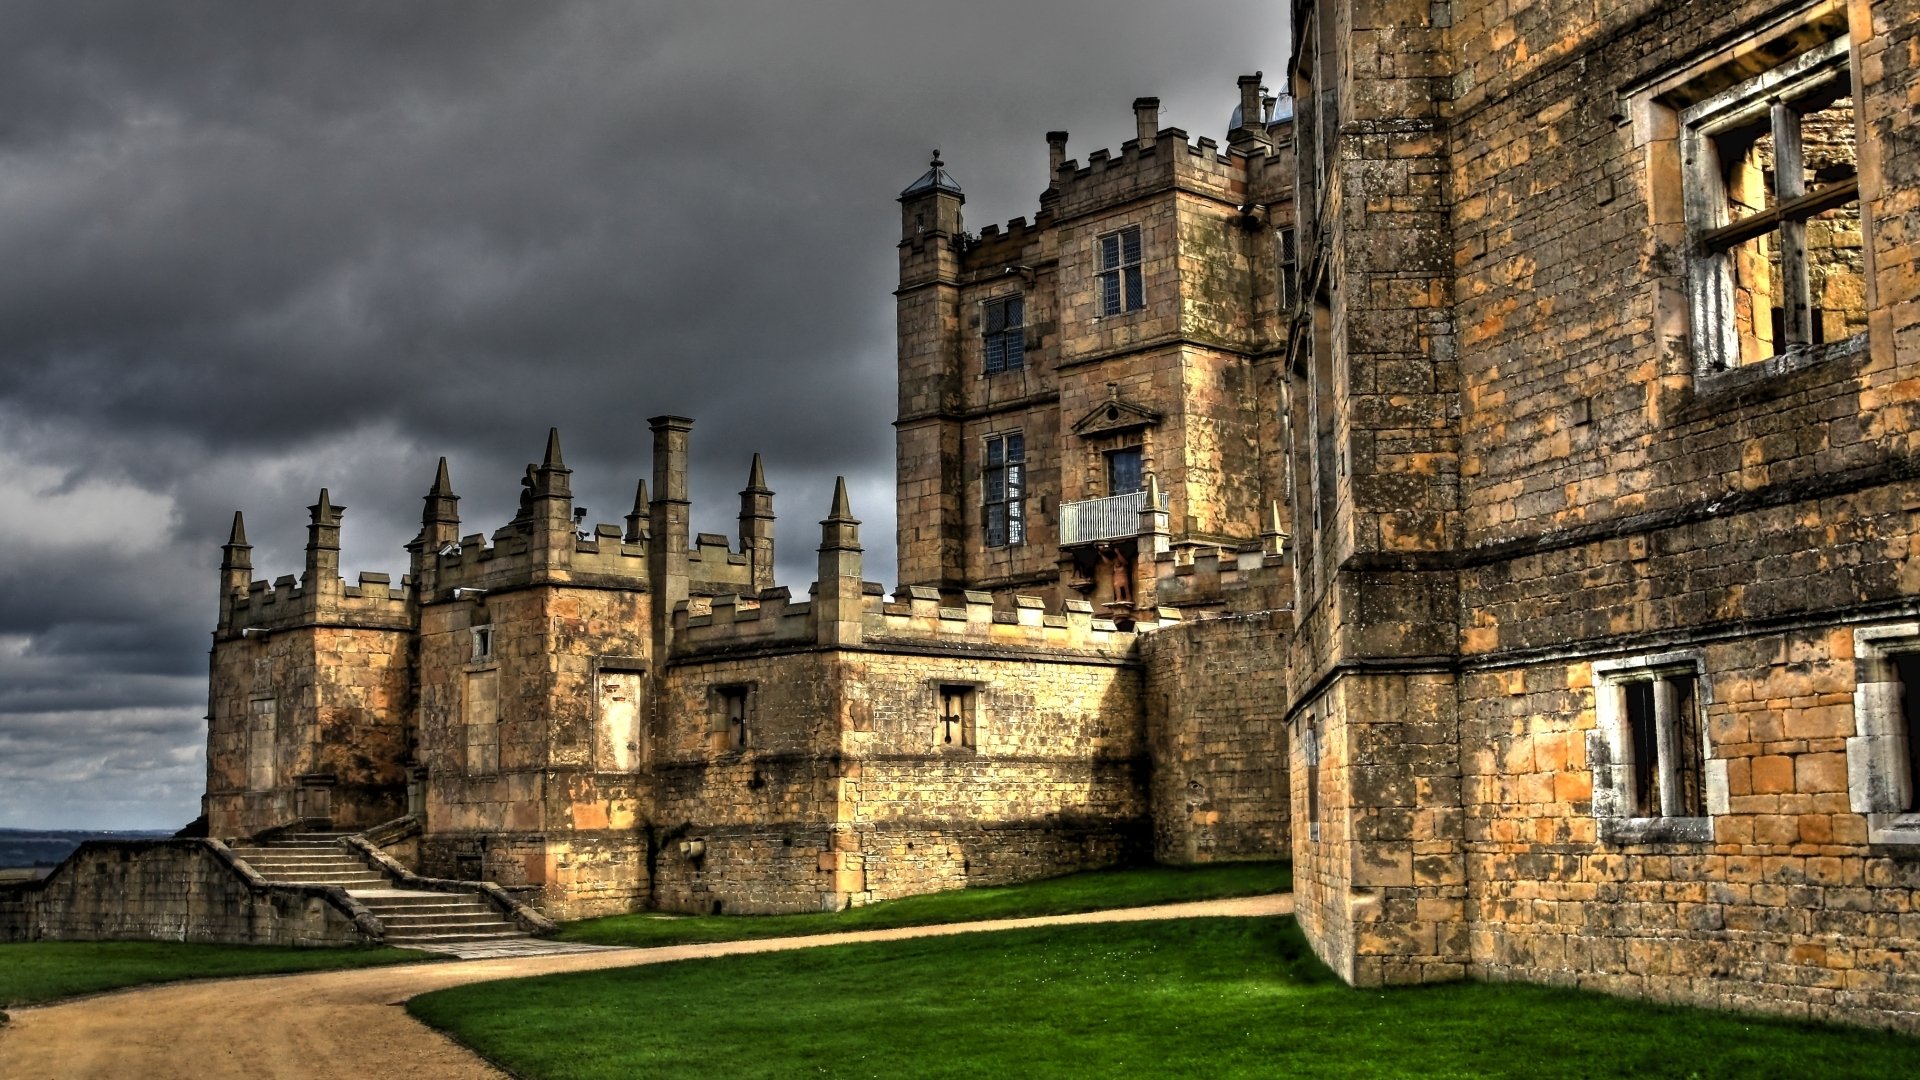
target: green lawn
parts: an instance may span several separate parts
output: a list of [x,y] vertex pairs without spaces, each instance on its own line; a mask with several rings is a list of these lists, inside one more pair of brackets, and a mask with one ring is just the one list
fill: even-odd
[[1283,862],[1247,862],[1185,867],[1160,866],[1088,872],[1011,886],[971,888],[885,902],[834,913],[764,916],[666,916],[650,913],[604,917],[565,924],[559,937],[563,940],[607,945],[654,946],[795,936],[981,920],[1030,917],[1280,892],[1291,888],[1290,865]]
[[1384,991],[1347,989],[1312,957],[1291,918],[1198,920],[1061,927],[803,950],[469,986],[414,998],[410,1011],[529,1080],[647,1077],[1290,1077],[1574,1077],[1874,1078],[1920,1076],[1920,1039],[1633,1002],[1571,991],[1503,984],[1467,984]]
[[120,988],[188,979],[299,972],[380,965],[441,958],[436,954],[389,948],[289,948],[138,941],[116,942],[75,942],[53,941],[0,944],[0,1007],[25,1005]]

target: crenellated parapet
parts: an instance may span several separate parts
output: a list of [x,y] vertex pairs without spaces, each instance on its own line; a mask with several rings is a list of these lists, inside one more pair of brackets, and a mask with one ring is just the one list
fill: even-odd
[[411,580],[404,575],[398,586],[393,585],[389,574],[362,571],[352,586],[335,577],[331,588],[308,588],[293,575],[249,582],[247,590],[230,594],[216,640],[224,640],[305,626],[329,626],[372,629],[409,629],[412,623],[409,607]]
[[341,526],[346,507],[333,504],[329,492],[322,488],[318,501],[310,507],[309,536],[303,575],[285,575],[271,581],[251,579],[251,546],[247,543],[242,517],[236,512],[231,536],[223,548],[221,571],[222,594],[215,640],[224,641],[298,628],[316,626],[404,631],[412,626],[409,600],[412,581],[405,576],[395,588],[388,573],[360,572],[357,583],[349,586],[338,571]]
[[[835,643],[851,647],[901,647],[952,650],[1001,649],[1086,654],[1118,659],[1131,655],[1137,634],[1181,621],[1182,613],[1170,607],[1136,614],[1132,630],[1124,630],[1112,619],[1096,613],[1088,602],[1070,598],[1050,612],[1041,597],[1015,595],[1011,609],[997,608],[991,593],[966,591],[958,604],[945,603],[938,589],[904,586],[889,599],[880,583],[862,582],[858,585],[861,601],[858,637]],[[820,641],[820,606],[812,601],[792,601],[790,590],[782,586],[756,595],[725,595],[687,600],[675,609],[676,659],[694,659],[718,654],[813,647]]]

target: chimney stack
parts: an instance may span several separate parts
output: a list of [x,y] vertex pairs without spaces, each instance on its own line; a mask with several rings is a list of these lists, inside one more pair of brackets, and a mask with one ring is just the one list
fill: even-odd
[[1262,127],[1262,73],[1257,71],[1249,76],[1243,75],[1238,78],[1237,82],[1240,93],[1241,128],[1256,129]]
[[1048,170],[1049,184],[1051,186],[1066,161],[1066,149],[1068,138],[1068,131],[1047,131],[1046,138],[1049,149],[1049,166]]
[[1160,100],[1156,97],[1139,97],[1132,103],[1136,119],[1137,139],[1142,148],[1152,145],[1157,138],[1159,127],[1159,114]]

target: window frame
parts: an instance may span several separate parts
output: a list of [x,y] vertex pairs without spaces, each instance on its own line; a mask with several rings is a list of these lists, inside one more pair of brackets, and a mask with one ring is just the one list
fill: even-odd
[[484,664],[494,661],[495,625],[490,622],[468,627],[469,639],[469,664]]
[[[1111,497],[1142,492],[1146,489],[1146,473],[1144,446],[1138,442],[1102,450],[1102,463],[1107,496]],[[1133,460],[1133,474],[1134,486],[1125,490],[1120,490],[1117,483],[1116,462],[1129,457]]]
[[[984,546],[991,549],[1025,547],[1029,536],[1026,512],[1028,464],[1024,450],[1024,432],[1020,429],[987,434],[982,441],[982,521]],[[999,517],[996,534],[996,509]],[[1001,451],[996,458],[995,446]],[[1012,456],[1017,447],[1018,457]]]
[[[1141,227],[1135,223],[1098,235],[1095,242],[1097,273],[1099,317],[1115,317],[1142,310],[1146,307],[1143,268],[1144,241]],[[1130,255],[1128,249],[1129,239],[1132,246]]]
[[1297,226],[1289,224],[1281,226],[1276,230],[1276,271],[1277,309],[1282,314],[1290,314],[1299,303],[1299,263]]
[[[1864,247],[1867,225],[1856,175],[1798,195],[1780,195],[1780,170],[1775,170],[1775,207],[1738,222],[1727,222],[1728,192],[1717,139],[1757,123],[1768,123],[1778,141],[1784,116],[1792,99],[1805,97],[1837,79],[1848,80],[1847,92],[1858,102],[1849,34],[1842,33],[1769,69],[1679,110],[1683,207],[1686,235],[1691,336],[1696,374],[1705,378],[1750,368],[1796,368],[1832,355],[1857,351],[1866,331],[1828,342],[1813,342],[1811,298],[1798,322],[1801,305],[1783,305],[1782,340],[1775,340],[1772,357],[1741,365],[1740,323],[1736,311],[1734,253],[1740,246],[1761,237],[1785,238],[1823,212],[1850,205],[1860,207]],[[1807,255],[1802,240],[1797,258],[1787,250],[1781,256],[1799,267],[1783,266],[1783,291],[1808,285]],[[1753,231],[1770,220],[1771,227]]]
[[[715,751],[721,753],[741,753],[752,747],[756,716],[757,684],[752,682],[716,684],[711,687],[710,716],[710,731],[713,738]],[[737,718],[732,707],[736,701],[740,706]]]
[[[1609,843],[1712,842],[1716,816],[1729,813],[1726,762],[1714,756],[1706,716],[1713,697],[1699,652],[1685,651],[1595,662],[1592,669],[1596,726],[1588,735],[1588,761],[1592,774],[1592,812],[1598,823],[1598,840]],[[1665,808],[1681,797],[1673,785],[1680,766],[1667,755],[1679,752],[1675,719],[1662,704],[1666,699],[1655,690],[1654,745],[1659,756],[1654,766],[1661,780],[1663,811],[1652,816],[1636,813],[1634,738],[1627,702],[1627,687],[1644,682],[1670,682],[1683,677],[1692,681],[1691,706],[1699,749],[1700,814],[1667,813]]]
[[[934,708],[934,722],[932,726],[932,745],[937,752],[959,754],[979,753],[978,738],[982,699],[982,683],[935,679],[931,684]],[[962,711],[949,720],[948,705],[952,701],[958,701]],[[953,738],[955,725],[958,729],[958,739]]]
[[1846,741],[1850,809],[1866,817],[1870,844],[1920,845],[1920,779],[1920,769],[1915,763],[1911,744],[1920,734],[1901,709],[1904,687],[1892,662],[1895,656],[1920,654],[1920,622],[1908,622],[1854,629],[1856,680],[1854,695],[1854,733]]
[[[1025,370],[1025,348],[1024,293],[1015,293],[983,300],[981,304],[981,332],[983,371],[988,376]],[[1017,321],[1007,322],[1009,311]],[[996,314],[1001,321],[999,327],[995,328]]]

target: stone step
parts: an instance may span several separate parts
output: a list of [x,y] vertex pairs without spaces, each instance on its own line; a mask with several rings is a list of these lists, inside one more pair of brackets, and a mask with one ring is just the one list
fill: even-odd
[[367,864],[355,859],[248,859],[248,865],[257,871],[266,867],[272,867],[278,871],[290,871],[294,872],[315,871],[365,871]]
[[491,911],[476,911],[474,912],[396,913],[381,913],[377,916],[390,930],[415,929],[448,925],[482,925],[511,926],[498,914]]
[[418,933],[388,934],[383,943],[397,947],[443,945],[474,942],[488,942],[518,939],[534,940],[515,929],[504,929],[496,932],[450,933]]

